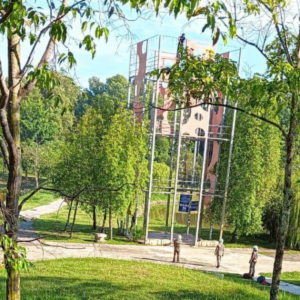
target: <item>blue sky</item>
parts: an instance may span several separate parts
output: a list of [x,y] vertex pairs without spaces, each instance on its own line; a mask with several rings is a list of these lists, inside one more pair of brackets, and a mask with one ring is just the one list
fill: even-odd
[[[107,43],[102,39],[97,42],[97,53],[94,59],[83,49],[79,49],[74,43],[69,47],[74,53],[77,60],[76,73],[77,83],[84,87],[88,87],[88,79],[94,76],[98,77],[103,81],[116,74],[121,74],[128,78],[129,66],[129,51],[130,43],[136,43],[141,40],[157,35],[179,36],[183,32],[185,32],[187,39],[192,39],[205,41],[210,43],[211,39],[209,31],[202,33],[202,29],[204,25],[204,21],[198,20],[193,22],[187,26],[187,19],[183,16],[179,16],[176,20],[173,16],[165,15],[157,17],[153,14],[145,19],[141,18],[133,22],[128,22],[130,30],[136,39],[129,41],[120,41],[117,36],[127,31],[123,28],[111,32]],[[237,42],[229,41],[229,46],[235,48],[242,47],[242,62],[243,68],[250,68],[252,72],[262,72],[265,67],[265,62],[261,55],[254,49],[250,47],[245,47]],[[0,56],[2,60],[4,73],[6,74],[7,67],[6,60],[6,41],[3,36],[0,40]],[[26,40],[22,46],[22,63],[24,64],[29,52],[31,48]],[[35,58],[33,63],[37,62],[43,48],[45,47],[46,39],[43,39],[40,46],[35,52]],[[74,25],[70,35],[76,37],[81,34],[80,29],[80,23]],[[134,18],[135,14],[127,9],[125,14],[130,18]],[[222,53],[222,41],[220,40],[218,44]]]
[[[83,51],[76,51],[78,59],[77,70],[77,74],[83,86],[87,86],[87,79],[93,76],[96,76],[103,80],[118,73],[128,77],[129,67],[129,51],[130,43],[124,41],[119,45],[114,33],[112,33],[107,43],[100,41],[97,46],[97,54],[93,61],[88,54]],[[179,16],[176,20],[171,16],[165,16],[163,19],[153,16],[148,20],[141,19],[131,23],[130,26],[131,31],[136,35],[136,39],[131,42],[135,43],[158,34],[178,37],[183,31],[188,39],[202,40],[210,43],[211,37],[209,31],[202,33],[202,29],[205,23],[200,21],[193,22],[190,26],[186,26],[187,22],[185,16]],[[251,72],[262,72],[265,67],[265,61],[262,57],[259,52],[249,46],[245,47],[236,41],[229,41],[228,48],[242,48],[242,68],[251,69]],[[224,52],[223,42],[220,40],[218,44],[219,51]]]

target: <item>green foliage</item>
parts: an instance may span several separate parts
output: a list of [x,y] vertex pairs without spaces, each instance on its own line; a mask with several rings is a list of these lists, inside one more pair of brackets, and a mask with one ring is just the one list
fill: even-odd
[[166,185],[166,180],[169,180],[169,176],[170,170],[169,166],[164,163],[160,163],[155,161],[153,167],[153,178],[155,181],[155,185],[162,186]]
[[155,156],[155,161],[161,163],[163,162],[169,165],[170,163],[170,139],[164,137],[160,137],[158,136],[156,140],[155,151],[154,158]]
[[100,110],[102,115],[105,119],[104,121],[108,123],[111,117],[116,111],[119,107],[125,107],[127,100],[127,86],[128,84],[126,78],[121,75],[115,75],[115,76],[108,78],[105,83],[101,82],[99,78],[93,77],[89,79],[89,87],[86,91],[86,97],[81,97],[78,102],[75,109],[75,113],[78,118],[83,115],[86,109],[90,106],[98,110]]
[[110,115],[109,123],[106,121],[109,116],[91,107],[89,107],[78,123],[75,132],[71,134],[66,142],[61,148],[61,154],[53,171],[51,176],[53,185],[68,193],[70,195],[74,195],[81,191],[80,198],[85,201],[81,204],[87,211],[91,211],[92,206],[95,205],[103,212],[111,206],[116,215],[123,216],[125,213],[129,204],[135,201],[135,196],[146,184],[147,172],[147,162],[144,157],[147,151],[145,129],[138,124],[134,124],[134,117],[132,113],[120,108]]
[[[236,86],[233,80],[237,78],[237,68],[234,62],[210,51],[203,55],[197,55],[193,54],[193,50],[187,48],[182,51],[180,63],[175,64],[170,68],[166,68],[162,70],[154,72],[155,75],[161,73],[162,78],[168,75],[170,89],[175,102],[184,100],[185,107],[189,107],[192,103],[193,100],[203,100],[206,102],[212,101],[214,99],[219,100],[217,94],[218,92],[222,92],[224,96],[228,94],[229,90],[233,90]],[[175,95],[184,95],[181,97],[175,97]]]
[[143,240],[142,239],[144,238],[145,234],[144,230],[143,229],[139,229],[135,230],[133,228],[132,235],[131,233],[133,241]]
[[31,94],[25,99],[21,107],[21,128],[22,150],[22,165],[26,173],[34,173],[38,181],[38,177],[46,177],[56,163],[55,161],[58,157],[59,148],[61,144],[60,140],[71,130],[75,120],[74,111],[74,106],[77,101],[80,91],[79,87],[75,85],[71,79],[57,72],[54,77],[61,83],[53,87],[50,99],[45,91],[37,88],[33,90]]
[[[241,113],[238,113],[235,134],[229,185],[226,212],[227,223],[235,230],[235,234],[253,234],[261,231],[262,227],[262,210],[264,206],[268,207],[272,199],[277,196],[277,183],[281,177],[280,166],[281,162],[280,141],[277,130],[269,125]],[[228,144],[222,144],[222,149],[219,170],[219,182],[224,184],[226,175],[228,155]],[[214,217],[217,218],[221,215],[222,199],[214,198],[212,206]]]
[[6,277],[7,275],[7,271],[9,270],[13,270],[17,272],[19,272],[22,270],[28,271],[29,267],[32,265],[26,258],[26,248],[17,244],[17,242],[10,238],[6,235],[2,235],[0,240],[4,259],[3,261],[6,269],[2,269],[2,271]]
[[282,207],[281,199],[279,198],[275,198],[270,201],[266,203],[263,209],[262,220],[264,229],[268,231],[270,235],[270,239],[274,241],[275,240],[278,233],[279,227],[279,223],[280,219],[279,219]]
[[291,211],[290,218],[289,228],[287,236],[287,247],[300,250],[300,184],[299,180],[300,170],[300,157],[298,153],[295,159],[295,164],[293,178],[293,183],[294,187],[292,205]]

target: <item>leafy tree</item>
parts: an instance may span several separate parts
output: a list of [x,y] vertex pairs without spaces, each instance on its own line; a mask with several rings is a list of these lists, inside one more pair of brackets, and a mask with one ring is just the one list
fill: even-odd
[[112,239],[112,215],[123,217],[130,203],[134,203],[136,194],[145,186],[145,181],[147,177],[147,162],[144,158],[147,150],[145,131],[138,124],[134,125],[134,118],[132,114],[120,108],[112,117],[109,125],[104,122],[101,113],[93,108],[89,107],[78,123],[75,131],[70,136],[63,147],[61,147],[61,156],[52,173],[52,181],[54,186],[70,195],[74,195],[78,194],[79,197],[75,199],[76,206],[81,205],[84,210],[93,214],[93,229],[96,229],[96,220],[97,212],[109,213],[110,225],[110,236]]
[[[175,96],[184,94],[184,99],[187,107],[192,103],[192,98],[206,104],[221,105],[244,112],[253,117],[261,120],[279,129],[284,146],[284,154],[285,158],[284,167],[284,183],[280,223],[277,238],[276,252],[270,296],[271,300],[277,299],[285,245],[292,204],[292,176],[296,138],[299,134],[300,106],[299,95],[300,33],[296,31],[299,27],[288,23],[286,17],[293,8],[292,4],[288,4],[284,1],[263,1],[251,2],[242,0],[237,3],[232,1],[227,5],[218,1],[203,7],[196,7],[199,3],[194,3],[189,7],[185,8],[189,18],[201,15],[207,16],[207,25],[202,29],[211,28],[213,33],[213,44],[217,43],[220,36],[226,44],[228,37],[235,38],[256,48],[267,61],[267,69],[263,76],[256,74],[250,79],[240,79],[234,68],[234,63],[224,60],[219,55],[214,56],[196,57],[192,52],[186,53],[181,53],[181,62],[170,69],[163,71],[169,75],[169,86]],[[221,103],[217,95],[218,91],[232,101],[226,105]],[[174,9],[175,14],[184,10],[184,2],[178,2]],[[268,30],[264,31],[258,22],[253,26],[253,20],[261,19]],[[282,116],[284,111],[286,117],[284,121],[276,119],[273,115]],[[234,107],[234,101],[243,102],[243,107]],[[249,22],[243,21],[248,18]]]
[[287,246],[294,249],[300,249],[300,183],[299,179],[300,171],[300,163],[299,165],[300,159],[299,154],[298,154],[295,159],[294,173],[293,178],[293,184],[294,186],[292,203],[291,214],[288,232],[287,235]]
[[[276,130],[270,126],[262,123],[258,120],[238,112],[236,125],[229,186],[226,214],[227,222],[233,229],[232,242],[235,242],[236,238],[239,234],[252,234],[260,231],[262,227],[262,218],[261,220],[262,209],[275,195],[274,191],[276,187],[280,172],[281,153],[280,152],[280,139]],[[229,144],[222,144],[222,150],[219,171],[219,178],[220,184],[224,183],[226,174],[228,157],[228,150]],[[224,200],[215,198],[212,207],[216,218],[221,215],[221,208]]]
[[[104,24],[116,26],[118,19],[123,25],[126,20],[120,5],[114,2],[103,2],[103,13],[99,14],[94,8],[94,1],[87,0],[81,1],[57,0],[50,1],[42,7],[34,6],[38,3],[19,0],[0,0],[0,32],[8,44],[6,58],[8,65],[8,79],[6,83],[2,69],[2,63],[3,55],[1,55],[0,68],[0,121],[4,142],[0,142],[2,153],[8,153],[8,168],[7,195],[5,204],[1,204],[5,222],[5,234],[17,241],[18,234],[18,219],[21,207],[18,203],[20,194],[21,180],[21,143],[20,108],[23,104],[26,97],[37,87],[48,93],[60,83],[49,63],[53,53],[55,46],[63,45],[61,54],[58,59],[58,64],[66,64],[67,69],[76,66],[76,60],[70,46],[72,42],[89,52],[94,58],[96,51],[95,39],[108,38],[109,30]],[[6,298],[11,300],[20,298],[19,270],[12,269],[10,265],[6,265],[7,277],[7,293]],[[78,36],[75,42],[69,33],[75,21],[80,22],[82,34]],[[28,40],[31,48],[27,57],[22,56],[21,48]],[[43,47],[40,42],[44,36],[48,41]],[[37,59],[38,63],[33,65],[35,55],[41,55]],[[39,52],[35,50],[40,46]],[[141,3],[142,7],[146,3]]]
[[99,78],[93,77],[89,79],[89,87],[86,91],[86,95],[79,100],[76,107],[76,116],[79,118],[90,105],[96,109],[101,110],[102,115],[109,119],[116,111],[120,106],[126,106],[127,102],[127,92],[128,84],[126,78],[120,74],[114,76],[107,79],[105,83],[101,82]]
[[[147,169],[147,163],[145,156],[147,150],[147,146],[145,133],[145,129],[138,124],[134,124],[134,118],[133,114],[121,109],[112,118],[112,122],[106,134],[103,139],[102,147],[104,156],[103,163],[103,177],[107,185],[111,190],[103,191],[108,201],[107,206],[109,211],[110,227],[110,238],[112,238],[112,212],[120,216],[124,215],[130,203],[133,202],[135,191],[145,187],[148,170]],[[116,192],[114,191],[123,185],[122,189]]]
[[[53,88],[52,93],[52,97],[50,101],[45,101],[46,95],[37,88],[25,99],[21,109],[21,138],[23,145],[23,158],[22,165],[27,175],[30,170],[34,171],[37,189],[39,186],[39,175],[43,176],[47,174],[41,174],[41,170],[46,170],[48,165],[51,163],[51,159],[47,162],[42,158],[51,150],[56,151],[55,147],[50,146],[51,142],[56,141],[63,138],[65,133],[71,129],[75,120],[73,107],[77,100],[80,93],[79,87],[75,85],[71,79],[56,72],[55,76],[60,79],[60,85]],[[40,165],[42,161],[46,162],[44,166]],[[44,146],[46,142],[48,146]]]

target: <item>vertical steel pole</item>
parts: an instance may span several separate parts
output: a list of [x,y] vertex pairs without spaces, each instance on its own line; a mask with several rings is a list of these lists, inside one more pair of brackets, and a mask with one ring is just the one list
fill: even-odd
[[144,125],[145,113],[146,109],[146,105],[147,89],[148,81],[147,77],[145,78],[144,79],[144,86],[143,95],[142,110],[142,121]]
[[[221,239],[223,235],[224,225],[225,220],[226,204],[227,200],[229,183],[230,173],[231,163],[232,157],[233,143],[235,130],[236,118],[237,110],[234,110],[233,115],[233,119],[232,124],[230,141],[229,152],[227,169],[225,187],[224,196],[222,208],[221,222],[220,229],[220,234],[219,238]],[[235,107],[237,107],[237,103],[236,102]]]
[[[154,105],[154,110],[152,136],[151,150],[150,165],[150,176],[148,190],[147,208],[146,217],[145,239],[145,244],[147,243],[148,237],[149,227],[150,209],[151,199],[153,180],[153,173],[154,157],[155,147],[156,133],[157,113],[156,104],[158,103],[159,91],[159,76],[156,81],[156,87]],[[159,70],[160,66],[161,51],[162,45],[162,37],[160,34],[159,38],[158,53],[158,58],[157,67]]]
[[170,238],[172,243],[173,239],[174,231],[175,211],[176,203],[177,191],[178,179],[179,167],[180,159],[181,145],[182,125],[182,116],[183,104],[181,107],[179,118],[179,123],[178,138],[177,157],[176,161],[175,180],[174,189],[173,202],[172,209],[171,228],[171,236]]
[[197,246],[199,232],[199,228],[201,219],[201,210],[203,198],[204,181],[205,177],[206,169],[206,162],[208,143],[209,131],[210,125],[210,121],[211,107],[209,104],[208,109],[208,124],[207,131],[205,136],[204,145],[203,157],[201,173],[200,189],[199,196],[198,208],[197,215],[196,229],[195,236],[195,246]]
[[192,175],[192,186],[194,186],[195,173],[196,169],[197,156],[198,152],[198,142],[199,141],[195,140],[194,151],[193,156],[193,160]]
[[127,103],[127,109],[131,108],[130,107],[131,93],[131,65],[133,46],[134,48],[133,44],[130,49],[129,67],[129,73],[128,82],[128,86]]
[[[153,136],[152,132],[154,128],[155,131],[156,133],[156,121],[154,126],[154,116],[156,113],[156,109],[153,108],[151,111],[150,121],[150,125],[149,146],[149,151],[151,151],[151,153],[149,159],[149,178],[148,191],[145,195],[144,215],[144,218],[143,227],[146,232],[147,223],[148,205],[149,187],[150,181],[151,183],[151,188],[152,186],[152,178],[153,176],[150,171],[151,169],[152,156],[154,156],[154,150],[152,153],[152,146]],[[152,97],[151,102],[152,106],[155,106],[156,93],[155,86],[155,81],[152,81]],[[154,127],[155,125],[155,128],[152,127]]]
[[[226,209],[226,203],[227,201],[229,184],[230,172],[232,157],[233,145],[235,130],[237,111],[238,110],[234,109],[233,113],[233,117],[232,124],[230,141],[229,152],[227,169],[225,185],[224,196],[222,208],[221,222],[220,229],[220,233],[219,238],[221,239],[223,236],[225,219]],[[238,67],[238,71],[239,73],[241,62],[241,50],[240,48],[239,59]],[[235,109],[237,107],[237,103],[235,103]]]
[[127,109],[130,109],[131,95],[131,81],[130,77],[128,83],[128,87],[127,102]]
[[[174,157],[174,151],[176,140],[176,134],[177,116],[177,110],[175,110],[174,113],[174,117],[173,122],[174,120],[173,131],[173,137],[171,147],[170,164],[169,183],[169,191],[167,203],[166,220],[166,232],[168,232],[169,214],[170,207],[171,193],[172,179],[174,163],[173,161]],[[177,109],[178,106],[176,105],[175,109]]]

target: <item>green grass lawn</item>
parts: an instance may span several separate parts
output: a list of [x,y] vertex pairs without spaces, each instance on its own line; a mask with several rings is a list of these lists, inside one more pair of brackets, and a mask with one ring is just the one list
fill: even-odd
[[[41,190],[38,192],[27,201],[23,206],[22,210],[26,210],[34,208],[38,206],[40,206],[48,204],[62,197],[59,196],[59,195],[50,191],[47,191]],[[30,194],[30,192],[27,193],[20,197],[20,201]]]
[[[47,235],[46,240],[58,240],[72,242],[78,242],[89,243],[93,241],[95,232],[91,230],[92,226],[92,217],[79,208],[78,211],[72,240],[69,238],[69,234],[62,232],[64,228],[67,217],[68,210],[65,206],[58,213],[54,213],[42,216],[41,219],[34,220],[34,227],[40,234]],[[226,247],[237,248],[251,248],[255,245],[257,245],[261,248],[275,249],[275,245],[269,242],[267,234],[261,234],[244,236],[240,236],[237,243],[230,243],[231,235],[228,229],[224,231],[224,239]],[[165,205],[158,205],[152,207],[149,227],[149,231],[158,232],[165,232],[165,222],[164,218],[165,214]],[[127,238],[116,235],[116,229],[114,232],[114,241],[110,241],[110,243],[131,243]],[[174,233],[186,233],[186,226],[176,223],[174,227]],[[205,224],[201,234],[202,239],[209,239],[209,228]],[[218,241],[219,235],[219,229],[213,229],[213,239]],[[143,219],[141,216],[138,220],[138,225],[141,229],[143,223]],[[190,234],[195,234],[195,227],[191,227]],[[102,219],[98,218],[98,225],[101,225]],[[116,219],[113,225],[117,229]]]
[[[223,279],[211,274],[207,274],[200,271],[190,270],[173,266],[169,266],[133,261],[116,260],[97,258],[87,258],[83,259],[64,259],[35,262],[35,268],[22,275],[21,284],[21,300],[70,300],[127,299],[147,300],[158,299],[166,300],[171,299],[190,300],[194,299],[217,300],[269,300],[269,288],[258,284],[251,280],[244,280],[238,275],[225,275]],[[296,300],[300,297],[281,292],[279,300]],[[4,278],[0,278],[0,298],[4,300]]]
[[[33,220],[34,227],[41,235],[46,235],[45,240],[51,240],[69,242],[88,243],[92,243],[94,239],[95,232],[100,232],[92,230],[92,216],[83,211],[82,209],[78,208],[75,225],[74,226],[73,235],[71,239],[68,232],[63,232],[67,219],[68,209],[65,205],[59,212],[41,216],[41,218]],[[113,244],[125,244],[132,243],[126,237],[117,235],[117,228],[114,231],[114,240],[107,242]],[[100,225],[103,219],[99,220],[98,225]],[[114,226],[117,227],[115,219]],[[108,219],[106,224],[108,227]],[[69,230],[71,226],[70,223]],[[108,229],[106,233],[108,234]]]
[[[281,274],[281,280],[295,285],[300,286],[300,272],[285,272]],[[272,278],[272,273],[263,273],[260,275],[266,276]]]

